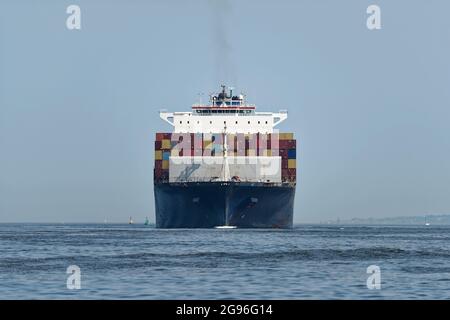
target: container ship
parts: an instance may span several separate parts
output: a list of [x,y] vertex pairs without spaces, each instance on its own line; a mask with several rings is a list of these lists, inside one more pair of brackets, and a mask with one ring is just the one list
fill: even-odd
[[287,111],[271,112],[257,112],[255,105],[246,103],[246,98],[243,94],[233,95],[233,89],[222,86],[222,90],[217,94],[210,95],[210,101],[206,104],[194,104],[189,112],[174,112],[160,111],[160,118],[172,126],[172,132],[156,133],[155,150],[154,185],[156,228],[211,228],[215,227],[246,228],[291,228],[293,224],[294,203],[296,182],[296,142],[293,133],[281,133],[275,127],[287,119]]

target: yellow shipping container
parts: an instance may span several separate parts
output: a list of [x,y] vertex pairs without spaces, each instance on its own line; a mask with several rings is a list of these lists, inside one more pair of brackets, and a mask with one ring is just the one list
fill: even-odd
[[249,156],[256,156],[256,151],[251,149],[247,150],[246,151],[246,155]]
[[162,163],[162,169],[169,169],[169,160],[163,160]]
[[171,141],[168,139],[163,139],[162,141],[161,148],[164,149],[171,149]]
[[279,133],[279,140],[292,140],[293,138],[293,133]]
[[212,142],[210,141],[203,141],[203,148],[206,149],[211,149],[212,145]]
[[265,156],[270,156],[268,157],[272,156],[272,150],[262,150],[262,154],[260,155]]
[[162,152],[161,150],[157,150],[156,152],[155,150],[155,160],[162,160]]
[[288,167],[289,169],[293,169],[296,168],[296,160],[294,159],[289,159],[288,162]]

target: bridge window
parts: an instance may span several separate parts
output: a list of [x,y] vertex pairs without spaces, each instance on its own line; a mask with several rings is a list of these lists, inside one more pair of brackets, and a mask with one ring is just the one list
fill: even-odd
[[238,121],[234,122],[237,124],[238,124]]
[[250,124],[250,121],[248,121],[248,124]]

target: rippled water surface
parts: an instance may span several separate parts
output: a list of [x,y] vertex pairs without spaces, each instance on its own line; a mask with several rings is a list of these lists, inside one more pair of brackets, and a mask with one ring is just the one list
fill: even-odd
[[[322,226],[300,225],[291,230],[223,230],[217,229],[185,230],[163,230],[137,225],[80,225],[0,224],[0,298],[7,299],[239,299],[450,299],[450,226]],[[81,290],[69,290],[66,286],[67,277],[66,270],[69,265],[78,265],[81,270]],[[369,290],[366,285],[367,269],[372,264],[381,268],[381,290]]]

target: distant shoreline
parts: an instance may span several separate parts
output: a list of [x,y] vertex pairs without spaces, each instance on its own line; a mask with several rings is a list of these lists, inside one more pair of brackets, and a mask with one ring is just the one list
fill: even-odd
[[[402,221],[395,219],[383,219],[365,220],[361,219],[353,220],[330,221],[324,222],[302,222],[294,223],[294,228],[297,226],[367,226],[439,226],[450,226],[450,217],[446,220],[436,220],[430,219],[426,222],[423,222],[405,219]],[[143,223],[134,223],[131,225],[125,222],[106,222],[108,223],[100,222],[0,222],[0,225],[42,225],[65,226],[79,226],[83,225],[88,226],[121,226],[155,228],[155,222],[150,222],[147,226]],[[205,230],[201,228],[192,228],[192,230],[200,229]],[[257,227],[251,230],[258,230]],[[272,230],[280,230],[276,228]],[[247,229],[246,227],[241,229]]]

